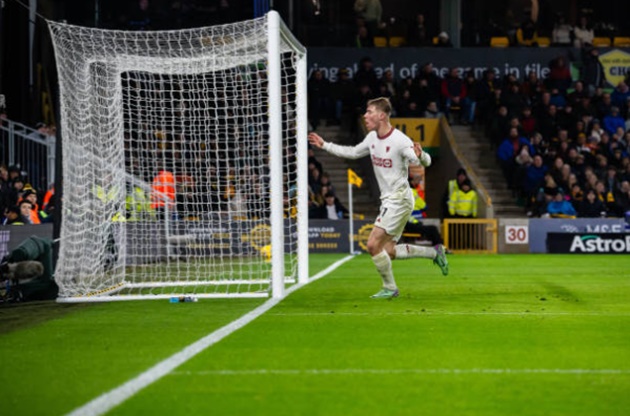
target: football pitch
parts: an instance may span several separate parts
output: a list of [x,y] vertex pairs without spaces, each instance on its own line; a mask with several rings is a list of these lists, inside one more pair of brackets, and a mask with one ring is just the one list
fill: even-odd
[[[630,415],[630,256],[584,255],[449,255],[451,275],[444,277],[428,259],[394,261],[394,270],[402,296],[393,300],[375,300],[368,297],[380,288],[380,280],[368,255],[361,255],[349,260],[326,276],[298,290],[260,316],[133,394],[106,414],[119,415],[581,415]],[[171,304],[167,301],[137,301],[102,304],[58,304],[51,302],[0,306],[0,413],[6,415],[64,415],[125,384],[202,338],[262,305],[267,299],[202,300],[196,303]],[[311,276],[346,256],[342,255],[311,255]]]

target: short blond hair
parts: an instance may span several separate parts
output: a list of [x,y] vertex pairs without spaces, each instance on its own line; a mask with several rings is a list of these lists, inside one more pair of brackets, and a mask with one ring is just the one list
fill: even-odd
[[379,98],[372,99],[367,102],[367,106],[373,106],[384,113],[389,117],[391,115],[392,111],[392,107],[391,103],[389,99],[385,97],[377,97]]

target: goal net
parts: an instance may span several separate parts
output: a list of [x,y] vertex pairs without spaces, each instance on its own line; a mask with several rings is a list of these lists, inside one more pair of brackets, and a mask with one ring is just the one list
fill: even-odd
[[306,176],[306,52],[274,11],[264,17],[233,24],[186,30],[143,32],[105,30],[48,22],[55,49],[59,80],[61,117],[63,202],[59,254],[54,277],[60,288],[59,302],[165,298],[188,295],[199,297],[228,297],[281,296],[287,284],[308,279]]

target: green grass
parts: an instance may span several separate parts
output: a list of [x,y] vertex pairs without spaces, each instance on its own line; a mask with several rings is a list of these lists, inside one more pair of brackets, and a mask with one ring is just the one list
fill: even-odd
[[[626,256],[530,255],[450,256],[451,275],[444,277],[429,261],[421,259],[393,262],[402,297],[391,301],[368,298],[381,287],[370,257],[362,254],[328,276],[296,292],[261,317],[205,351],[110,412],[117,415],[158,414],[289,415],[630,415],[630,258]],[[32,304],[0,309],[0,351],[4,358],[0,375],[3,415],[63,414],[116,387],[198,339],[261,304],[264,300],[207,300],[189,304],[172,304],[162,301],[83,305]],[[342,256],[312,255],[312,275]]]

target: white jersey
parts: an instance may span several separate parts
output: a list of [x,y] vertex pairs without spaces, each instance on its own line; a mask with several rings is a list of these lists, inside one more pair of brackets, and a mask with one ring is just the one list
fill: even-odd
[[370,155],[382,200],[390,198],[396,199],[409,197],[410,187],[408,183],[408,166],[421,164],[426,167],[430,166],[431,158],[429,154],[423,151],[419,160],[415,153],[412,140],[399,130],[392,127],[389,133],[380,138],[375,131],[369,132],[361,143],[353,147],[339,145],[328,142],[324,143],[323,149],[337,156],[352,159],[356,159]]

